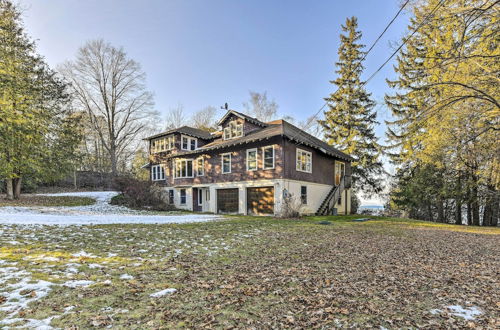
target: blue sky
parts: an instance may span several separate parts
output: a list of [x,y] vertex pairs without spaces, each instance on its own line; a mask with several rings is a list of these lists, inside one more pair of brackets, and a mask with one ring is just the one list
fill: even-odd
[[[37,41],[39,51],[53,67],[75,56],[77,49],[87,40],[102,38],[116,46],[123,46],[129,56],[140,63],[147,75],[147,88],[154,93],[156,109],[164,115],[169,108],[183,103],[188,116],[193,112],[209,105],[220,106],[227,101],[232,109],[241,110],[250,90],[268,93],[280,105],[280,115],[289,115],[302,120],[315,113],[324,104],[323,100],[334,88],[328,81],[335,78],[333,65],[337,58],[340,28],[347,17],[357,16],[364,44],[370,45],[398,10],[400,0],[351,0],[293,1],[275,0],[271,1],[215,0],[136,1],[126,0],[18,0],[24,10],[24,19],[28,33]],[[395,22],[366,59],[365,79],[388,57],[404,35],[408,19],[403,13]],[[394,76],[392,65],[387,65],[366,87],[380,103],[377,107],[379,120],[388,119],[388,111],[382,103],[384,94],[389,90],[384,79]],[[377,129],[378,136],[383,136],[385,128],[382,124]]]

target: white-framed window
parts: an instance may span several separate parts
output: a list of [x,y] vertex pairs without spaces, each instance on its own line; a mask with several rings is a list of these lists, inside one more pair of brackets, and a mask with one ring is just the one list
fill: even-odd
[[186,189],[180,189],[180,203],[181,205],[185,205],[186,203],[187,197],[186,193]]
[[227,173],[231,173],[231,153],[224,153],[226,154],[221,154],[221,164],[222,172],[223,174]]
[[224,128],[224,140],[231,139],[243,136],[243,124],[236,121],[232,121],[230,122],[229,122],[228,126]]
[[159,165],[153,165],[151,168],[151,177],[152,181],[156,181],[165,180],[165,172],[163,166]]
[[263,169],[274,169],[275,165],[275,157],[274,146],[267,146],[262,148],[263,158]]
[[198,205],[202,205],[203,203],[203,193],[202,189],[198,189]]
[[151,152],[154,153],[168,151],[174,148],[175,142],[175,138],[174,134],[169,136],[163,137],[151,140]]
[[176,159],[174,162],[175,167],[174,172],[174,178],[192,178],[194,173],[193,168],[193,160],[191,159]]
[[181,137],[181,149],[184,150],[193,150],[197,149],[197,139],[195,138],[183,135]]
[[303,172],[312,173],[312,153],[298,148],[296,150],[296,170],[299,171]]
[[246,154],[246,165],[247,171],[254,171],[258,169],[257,158],[257,153],[258,155],[257,148],[252,148],[254,149],[247,149]]
[[305,205],[307,205],[307,186],[301,186],[301,203]]
[[197,176],[204,176],[204,158],[202,157],[198,157],[196,161],[196,166]]

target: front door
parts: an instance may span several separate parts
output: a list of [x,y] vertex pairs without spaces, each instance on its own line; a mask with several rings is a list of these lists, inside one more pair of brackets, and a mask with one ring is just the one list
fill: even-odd
[[334,172],[335,178],[335,185],[340,185],[340,183],[341,177],[345,175],[345,164],[342,162],[335,161],[335,174]]

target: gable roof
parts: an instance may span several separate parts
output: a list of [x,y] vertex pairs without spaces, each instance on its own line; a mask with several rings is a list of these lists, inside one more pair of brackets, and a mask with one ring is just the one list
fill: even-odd
[[149,140],[174,133],[179,133],[190,136],[207,140],[210,140],[214,138],[214,137],[210,132],[188,126],[184,126],[177,128],[173,129],[144,138],[144,140]]
[[231,115],[234,115],[245,120],[262,127],[266,127],[269,126],[265,123],[255,118],[234,110],[228,110],[224,116],[219,120],[217,124],[220,125]]
[[180,152],[169,156],[170,157],[177,157],[186,155],[197,154],[212,150],[230,147],[238,145],[246,144],[257,141],[264,140],[277,136],[283,136],[292,141],[311,147],[331,156],[349,161],[353,161],[352,157],[340,151],[317,138],[291,124],[283,120],[280,120],[267,123],[265,128],[253,131],[242,137],[229,140],[217,139],[193,151]]

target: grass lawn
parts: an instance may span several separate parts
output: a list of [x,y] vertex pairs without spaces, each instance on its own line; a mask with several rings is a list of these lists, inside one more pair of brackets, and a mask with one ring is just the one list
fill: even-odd
[[[49,324],[62,328],[74,325],[82,328],[111,326],[121,328],[196,328],[205,327],[226,328],[234,326],[260,328],[282,327],[309,328],[313,327],[458,328],[469,327],[500,328],[500,229],[464,227],[398,219],[380,218],[366,222],[352,222],[352,217],[313,217],[301,220],[280,220],[269,218],[236,216],[222,221],[192,224],[146,225],[52,226],[0,225],[0,320],[13,326]],[[468,320],[456,315],[461,308],[472,317]],[[330,225],[317,224],[323,220],[332,221]]]
[[82,206],[91,205],[97,202],[92,198],[87,197],[71,196],[52,196],[36,195],[22,194],[20,198],[16,200],[8,200],[3,198],[3,196],[0,196],[0,207],[9,206],[50,206],[48,207],[57,206]]

